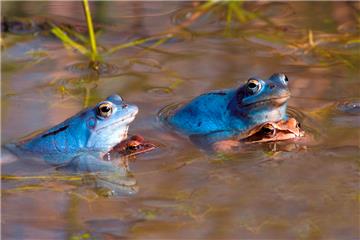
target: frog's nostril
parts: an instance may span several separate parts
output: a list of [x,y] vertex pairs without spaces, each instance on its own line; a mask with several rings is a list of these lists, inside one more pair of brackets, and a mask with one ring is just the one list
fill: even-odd
[[272,89],[276,86],[274,84],[270,83],[269,85],[270,89]]
[[122,107],[122,109],[127,108],[128,105],[127,104],[123,104]]

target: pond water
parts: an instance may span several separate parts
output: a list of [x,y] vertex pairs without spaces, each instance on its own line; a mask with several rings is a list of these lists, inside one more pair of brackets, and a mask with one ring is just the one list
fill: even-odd
[[[49,32],[49,21],[61,26],[68,26],[83,34],[86,28],[81,2],[2,2],[3,23],[2,27],[1,132],[2,143],[11,142],[38,129],[50,127],[73,115],[87,105],[93,105],[116,92],[135,105],[141,110],[130,127],[130,134],[138,134],[158,145],[157,149],[129,160],[130,171],[137,182],[138,193],[114,197],[105,197],[86,182],[85,176],[64,172],[42,163],[11,162],[2,166],[2,238],[7,239],[150,239],[355,239],[359,238],[359,199],[360,119],[359,108],[360,94],[359,66],[360,62],[359,20],[356,16],[360,8],[359,2],[325,2],[265,3],[247,2],[232,10],[226,4],[202,9],[198,2],[102,2],[91,4],[99,48],[103,53],[117,45],[138,39],[172,33],[171,38],[160,43],[155,40],[106,55],[99,75],[87,71],[88,58],[64,46],[61,41]],[[316,139],[304,149],[278,150],[276,144],[257,145],[234,154],[211,154],[199,148],[185,137],[172,131],[159,120],[159,112],[166,106],[183,102],[209,90],[237,87],[252,76],[268,77],[275,72],[284,72],[289,77],[291,96],[289,101],[290,113],[300,121],[309,135]]]

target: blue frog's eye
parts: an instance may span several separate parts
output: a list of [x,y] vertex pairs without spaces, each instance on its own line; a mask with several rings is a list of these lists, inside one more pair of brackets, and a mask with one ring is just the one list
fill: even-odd
[[96,111],[97,109],[97,114],[102,117],[105,118],[107,118],[111,116],[113,112],[113,105],[109,102],[103,102],[98,105]]
[[281,77],[284,83],[287,85],[289,80],[288,81],[288,77],[284,74],[281,74]]
[[249,95],[253,95],[260,91],[261,87],[261,84],[258,80],[254,79],[249,79],[247,83],[247,91]]
[[281,73],[276,73],[274,74],[268,79],[275,82],[280,82],[280,83],[285,85],[286,87],[288,84],[289,79],[288,78],[285,74]]
[[123,99],[120,95],[114,94],[110,96],[106,99],[106,100],[111,102],[117,105],[121,104],[124,100]]
[[282,81],[283,84],[287,85],[289,80],[288,81],[288,77],[285,75],[286,74],[280,73],[272,75],[276,77],[281,81]]

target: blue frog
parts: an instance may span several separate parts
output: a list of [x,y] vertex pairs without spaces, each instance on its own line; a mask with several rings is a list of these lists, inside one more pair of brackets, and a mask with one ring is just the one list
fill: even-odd
[[129,125],[135,118],[138,111],[138,106],[125,103],[120,96],[115,94],[110,96],[104,101],[98,103],[95,107],[87,108],[61,123],[39,134],[22,139],[18,142],[5,145],[5,148],[12,152],[20,158],[40,158],[52,165],[66,168],[74,171],[87,172],[98,172],[101,179],[115,184],[127,173],[124,169],[117,166],[115,161],[106,161],[106,154],[117,144],[124,140],[127,136]]
[[261,80],[260,78],[252,77],[243,85],[238,88],[213,91],[200,95],[185,105],[174,111],[167,119],[169,124],[179,131],[191,137],[201,137],[206,139],[207,143],[211,143],[236,136],[256,126],[265,122],[284,120],[288,117],[286,115],[287,101],[290,96],[287,76],[281,73],[275,73],[267,80]]

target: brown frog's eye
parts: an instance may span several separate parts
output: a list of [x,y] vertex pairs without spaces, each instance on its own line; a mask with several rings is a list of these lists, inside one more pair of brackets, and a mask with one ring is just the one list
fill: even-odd
[[259,81],[255,79],[249,79],[247,83],[247,91],[249,95],[253,95],[257,93],[261,89],[261,85]]
[[113,107],[111,103],[109,102],[102,102],[104,103],[100,103],[97,107],[97,114],[102,117],[105,118],[106,118],[110,117],[113,111]]
[[271,125],[265,125],[264,127],[263,125],[262,132],[262,133],[266,135],[268,137],[274,137],[276,134],[276,129]]

